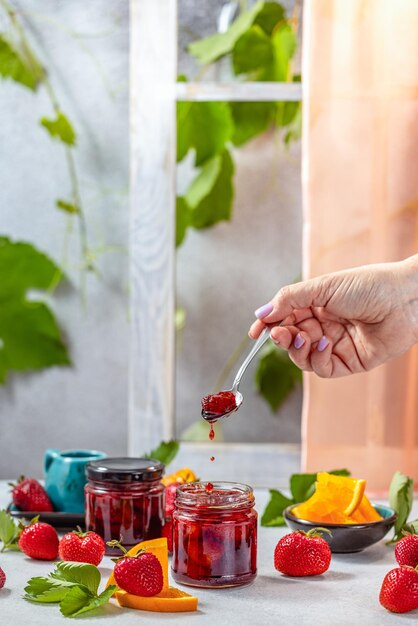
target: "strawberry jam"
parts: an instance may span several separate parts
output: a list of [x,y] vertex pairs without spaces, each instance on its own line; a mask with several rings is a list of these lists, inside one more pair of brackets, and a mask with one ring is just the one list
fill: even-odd
[[251,487],[236,483],[214,483],[208,494],[206,483],[189,483],[178,487],[176,495],[176,506],[173,516],[173,550],[172,571],[174,579],[179,583],[199,587],[227,587],[248,584],[255,578],[257,569],[256,561],[257,555],[257,514],[254,509],[254,497]]
[[[165,489],[160,480],[164,471],[164,465],[151,459],[125,458],[107,458],[90,463],[86,469],[88,482],[85,491],[86,529],[98,533],[106,542],[114,539],[119,540],[128,549],[141,541],[161,537],[164,523],[164,507]],[[119,549],[106,547],[106,554],[121,554]]]
[[202,410],[202,416],[207,420],[211,420],[215,421],[220,417],[235,410],[237,407],[235,394],[229,391],[222,391],[220,392],[203,397],[201,402]]

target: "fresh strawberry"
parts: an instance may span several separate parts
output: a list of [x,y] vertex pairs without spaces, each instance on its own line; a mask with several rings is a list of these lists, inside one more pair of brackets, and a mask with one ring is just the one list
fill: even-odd
[[399,613],[407,612],[418,608],[418,571],[410,566],[401,566],[401,567],[393,569],[387,573],[383,581],[379,598],[381,604],[388,610],[392,612]]
[[132,594],[142,596],[153,596],[161,592],[163,585],[163,574],[162,567],[157,557],[150,552],[140,551],[135,557],[122,557],[116,563],[114,570],[114,575],[117,585],[122,589]]
[[30,478],[25,479],[22,475],[16,484],[10,483],[12,490],[12,499],[15,506],[22,511],[47,512],[54,511],[53,506],[44,488],[37,480]]
[[5,573],[1,567],[0,568],[0,589],[4,587],[6,581],[6,577]]
[[24,528],[20,536],[18,544],[21,551],[31,558],[42,560],[53,560],[57,558],[59,541],[57,533],[53,527],[46,523],[36,521]]
[[105,552],[105,544],[103,539],[97,534],[91,531],[84,533],[80,530],[68,533],[63,536],[59,542],[59,555],[62,560],[69,561],[90,563],[97,566],[101,562]]
[[418,565],[418,535],[408,534],[397,542],[395,549],[395,557],[399,565],[408,565],[414,568]]
[[274,556],[274,565],[276,569],[284,574],[291,576],[310,576],[319,575],[325,572],[329,567],[331,559],[331,551],[329,545],[321,536],[320,531],[323,529],[315,528],[306,533],[300,531],[296,531],[286,535],[280,539],[275,549]]

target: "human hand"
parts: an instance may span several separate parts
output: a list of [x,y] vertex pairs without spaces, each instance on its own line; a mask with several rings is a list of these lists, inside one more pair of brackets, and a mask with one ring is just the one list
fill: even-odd
[[266,325],[270,327],[272,340],[279,346],[288,351],[290,357],[297,366],[306,371],[313,371],[321,377],[333,378],[370,370],[392,358],[402,354],[418,341],[418,255],[400,262],[365,266],[329,274],[281,288],[271,302],[256,311],[257,319],[252,325],[248,334],[255,340]]

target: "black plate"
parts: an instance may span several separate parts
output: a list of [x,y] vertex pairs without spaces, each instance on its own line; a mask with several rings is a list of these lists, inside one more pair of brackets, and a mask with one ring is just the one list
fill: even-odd
[[9,513],[15,518],[22,518],[29,521],[39,515],[39,521],[48,523],[59,529],[68,529],[75,530],[78,525],[84,530],[85,523],[84,514],[61,512],[26,512],[15,510],[9,510]]

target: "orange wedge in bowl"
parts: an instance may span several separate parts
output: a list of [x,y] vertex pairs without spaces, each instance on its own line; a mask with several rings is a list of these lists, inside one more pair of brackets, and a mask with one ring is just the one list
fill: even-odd
[[[140,610],[159,612],[187,612],[197,610],[198,600],[197,598],[181,590],[174,587],[170,587],[168,583],[168,550],[166,538],[157,538],[159,539],[150,540],[139,543],[128,551],[126,556],[133,556],[137,554],[139,550],[145,550],[155,555],[158,559],[162,567],[163,575],[163,589],[158,595],[145,597],[131,594],[119,589],[115,591],[114,595],[120,606]],[[117,585],[112,571],[105,587],[111,585]]]
[[366,480],[334,475],[325,472],[318,472],[315,492],[307,501],[291,509],[294,516],[307,520],[321,523],[352,524],[365,523],[382,519],[366,497],[365,492]]

